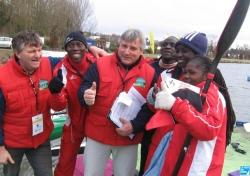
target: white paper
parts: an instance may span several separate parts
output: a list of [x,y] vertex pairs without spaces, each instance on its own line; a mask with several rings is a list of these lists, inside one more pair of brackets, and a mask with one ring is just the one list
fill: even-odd
[[[146,101],[146,99],[133,87],[132,86],[128,93],[125,92],[121,92],[115,101],[111,109],[110,118],[118,127],[122,127],[122,124],[119,119],[122,118],[128,121],[132,120],[136,117],[142,106]],[[132,134],[128,137],[133,138],[134,135]]]
[[165,74],[161,74],[162,78],[162,81],[166,81],[165,82],[169,89],[170,93],[173,93],[179,90],[179,89],[183,89],[187,88],[197,93],[200,93],[200,88],[197,87],[179,80],[172,78]]

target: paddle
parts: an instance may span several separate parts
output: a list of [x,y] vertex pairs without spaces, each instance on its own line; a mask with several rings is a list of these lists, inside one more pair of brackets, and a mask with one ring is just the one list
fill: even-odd
[[[203,89],[202,92],[203,93],[202,100],[204,102],[207,93],[210,85],[213,79],[218,65],[222,57],[226,50],[230,47],[237,35],[242,25],[248,10],[250,0],[238,0],[226,24],[217,44],[216,50],[216,54],[209,71],[207,80]],[[187,149],[191,141],[192,136],[189,134],[187,134],[183,147],[182,146],[183,150],[180,153],[173,171],[172,176],[177,176],[180,168],[184,159],[186,150],[184,149]]]
[[209,73],[209,75],[203,90],[203,94],[206,94],[209,88],[210,84],[213,79],[218,65],[221,59],[225,52],[231,45],[235,39],[242,25],[248,10],[250,0],[238,0],[226,24],[217,44],[216,50],[216,54],[211,66]]

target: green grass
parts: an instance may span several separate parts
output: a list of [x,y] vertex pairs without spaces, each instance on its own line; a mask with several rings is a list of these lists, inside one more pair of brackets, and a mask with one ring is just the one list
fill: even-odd
[[249,166],[250,164],[250,133],[245,132],[243,128],[235,128],[233,133],[232,136],[232,142],[239,143],[241,143],[240,144],[239,148],[244,150],[248,153],[244,154],[243,154],[236,152],[230,144],[227,148],[225,160],[222,174],[223,176],[227,176],[227,174],[233,171],[241,169],[240,168],[240,166]]

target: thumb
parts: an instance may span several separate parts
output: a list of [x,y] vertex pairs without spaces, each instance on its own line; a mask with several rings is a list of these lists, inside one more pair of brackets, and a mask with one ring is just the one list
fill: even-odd
[[162,81],[161,84],[161,90],[163,91],[167,91],[168,87],[165,81]]
[[62,69],[59,69],[57,73],[57,78],[61,81],[63,81]]
[[126,124],[127,122],[128,121],[122,118],[119,118],[119,119],[122,124]]
[[96,91],[96,82],[93,82],[91,87],[90,88],[91,90]]

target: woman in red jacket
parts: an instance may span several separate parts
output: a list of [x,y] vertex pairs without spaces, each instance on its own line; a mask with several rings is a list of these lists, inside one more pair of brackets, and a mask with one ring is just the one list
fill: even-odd
[[[154,154],[159,154],[160,148],[162,152],[160,160],[153,156],[150,165],[144,175],[159,175],[164,176],[173,175],[174,169],[179,155],[180,155],[187,133],[191,134],[191,142],[185,153],[183,161],[177,174],[175,175],[221,175],[224,159],[226,141],[227,113],[224,97],[219,93],[218,88],[214,83],[212,83],[206,96],[205,102],[202,106],[202,111],[200,112],[192,105],[192,100],[183,99],[179,97],[174,97],[169,91],[164,82],[162,85],[162,90],[156,96],[155,109],[161,109],[170,111],[176,123],[166,133]],[[189,61],[185,68],[183,77],[184,81],[197,86],[202,89],[204,85],[210,64],[209,59],[201,56],[197,56],[190,61]],[[155,169],[153,166],[156,161],[159,167]],[[162,145],[164,141],[166,143]]]

